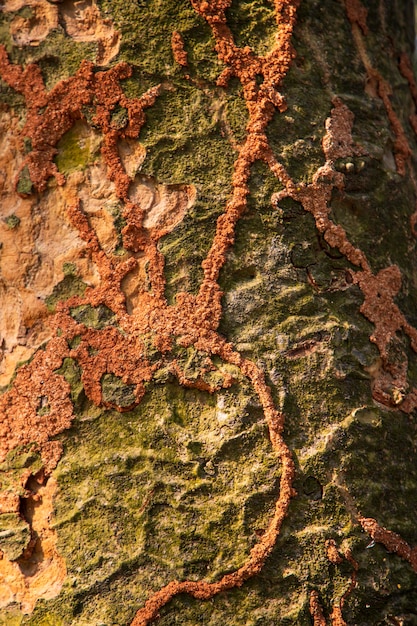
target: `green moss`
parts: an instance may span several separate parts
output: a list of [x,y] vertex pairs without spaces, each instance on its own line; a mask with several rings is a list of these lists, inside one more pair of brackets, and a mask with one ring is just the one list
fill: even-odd
[[55,371],[55,373],[62,375],[66,381],[71,387],[71,399],[74,404],[74,408],[77,409],[81,406],[85,399],[84,389],[81,378],[82,370],[76,361],[72,358],[66,357],[63,361],[61,367]]
[[58,302],[64,301],[73,296],[79,296],[83,295],[87,286],[79,277],[72,275],[66,275],[62,281],[55,286],[52,292],[45,300],[45,304],[50,312],[54,312]]
[[[225,375],[239,375],[238,371],[235,367],[227,366],[219,360],[213,359],[213,368],[209,369],[207,363],[207,354],[192,347],[184,348],[177,344],[172,351],[172,356],[175,360],[181,371],[187,380],[195,382],[199,379],[214,387],[222,387],[225,379]],[[162,382],[169,379],[170,370],[169,367],[156,372],[154,377]]]
[[139,138],[150,151],[142,169],[146,174],[153,175],[165,183],[191,183],[196,185],[206,183],[209,174],[213,170],[219,179],[227,185],[234,156],[230,147],[220,132],[218,112],[219,101],[215,90],[206,94],[191,85],[184,85],[163,93],[152,108],[146,111],[147,121]]
[[101,5],[102,14],[110,16],[122,36],[119,58],[137,67],[145,76],[182,78],[182,72],[174,60],[171,47],[171,37],[174,30],[181,32],[185,40],[187,49],[190,53],[189,59],[194,71],[199,77],[211,80],[220,72],[209,27],[205,23],[186,0],[167,0],[163,5],[157,0],[135,2],[131,0],[102,0]]
[[126,385],[121,378],[116,376],[113,374],[106,374],[101,378],[102,396],[103,402],[110,403],[123,408],[131,406],[135,403],[135,397],[134,393],[135,389],[135,385]]
[[[364,167],[353,175],[346,177],[346,186],[343,194],[335,192],[332,201],[332,209],[335,220],[343,226],[357,246],[372,260],[372,268],[375,273],[387,265],[386,251],[390,248],[391,262],[401,266],[408,253],[410,247],[415,245],[408,220],[402,216],[412,213],[413,209],[412,200],[413,194],[411,182],[402,182],[402,195],[398,198],[398,182],[397,175],[385,169],[384,164],[384,153],[380,157],[367,160]],[[371,186],[371,181],[375,181],[372,185],[373,193],[364,200],[361,196]],[[367,234],[370,228],[375,235],[371,243]],[[396,226],[394,231],[388,226],[394,222]]]
[[33,184],[30,178],[29,170],[26,165],[20,172],[16,189],[17,189],[17,192],[23,195],[28,195],[32,192]]
[[4,219],[6,226],[11,230],[17,228],[20,224],[21,219],[14,214],[11,214],[13,215],[10,215]]
[[[410,500],[417,476],[417,472],[414,466],[408,466],[408,459],[412,456],[413,442],[416,434],[414,425],[410,424],[407,416],[399,412],[396,420],[392,420],[392,416],[389,412],[373,410],[377,415],[370,421],[363,421],[363,414],[353,421],[347,433],[344,448],[342,467],[346,474],[350,492],[364,516],[373,516],[372,511],[376,511],[379,523],[402,535],[412,543],[417,516],[410,508]],[[385,504],[382,509],[377,506],[383,496]],[[372,465],[374,474],[370,476],[369,470]],[[392,450],[398,451],[393,458]],[[385,445],[381,446],[383,438]]]
[[277,28],[273,7],[271,3],[266,0],[257,1],[251,0],[234,0],[226,12],[227,21],[232,31],[236,44],[240,47],[250,46],[256,55],[266,55],[276,43],[275,39]]
[[36,622],[36,626],[66,626],[66,625],[65,621],[59,618],[56,613],[50,613],[45,616]]
[[[147,121],[140,138],[150,154],[141,169],[144,173],[166,183],[186,183],[195,185],[197,192],[195,204],[179,225],[159,243],[166,260],[167,294],[170,301],[174,302],[176,292],[184,289],[194,292],[197,288],[202,276],[200,264],[207,253],[210,242],[214,234],[215,220],[222,210],[231,189],[230,184],[234,155],[231,146],[221,133],[218,110],[222,103],[216,92],[205,94],[193,87],[186,86],[163,94],[147,114]],[[210,110],[210,115],[205,115],[204,110]]]
[[[157,385],[152,387],[141,404],[133,411],[121,414],[114,411],[104,411],[93,419],[89,418],[87,408],[79,410],[70,437],[63,435],[65,453],[58,470],[59,494],[56,499],[55,522],[59,539],[59,549],[67,563],[68,579],[59,597],[51,602],[38,604],[34,614],[26,623],[35,624],[51,610],[66,623],[83,621],[121,624],[129,623],[138,607],[146,599],[150,578],[156,588],[176,577],[217,579],[221,574],[242,564],[256,539],[255,529],[265,527],[273,510],[279,470],[264,428],[259,422],[257,402],[249,386],[242,379],[239,386],[212,396],[204,392],[183,389],[176,384]],[[254,505],[257,497],[263,500],[263,510],[257,517]]]
[[[288,108],[284,114],[276,113],[273,119],[267,128],[267,135],[271,146],[278,159],[285,167],[292,179],[297,182],[311,182],[314,174],[318,167],[323,164],[323,155],[321,142],[324,132],[324,119],[329,115],[330,101],[323,93],[321,79],[317,77],[318,84],[311,81],[312,76],[293,63],[285,80],[285,95]],[[306,88],[306,82],[308,82],[309,97],[307,102],[303,96]]]
[[62,269],[64,276],[76,276],[77,274],[77,268],[75,264],[73,263],[67,262],[63,264]]
[[19,446],[7,453],[5,460],[0,465],[0,470],[4,471],[30,469],[32,474],[36,474],[42,467],[42,463],[35,444],[29,444],[31,445]]
[[18,610],[12,611],[14,610],[8,610],[3,612],[3,615],[0,615],[0,626],[20,626],[22,623],[23,615]]
[[79,323],[84,324],[87,328],[101,329],[113,324],[115,320],[115,313],[105,305],[100,305],[96,307],[92,307],[91,305],[79,305],[81,306],[74,307],[70,309],[71,316]]
[[226,102],[225,107],[225,118],[229,127],[230,127],[234,141],[238,144],[244,142],[246,135],[246,128],[249,116],[245,101],[243,97],[242,90],[240,83],[236,78],[232,78],[227,89],[225,98]]
[[[41,469],[43,465],[35,444],[23,446],[18,446],[13,450],[8,453],[5,459],[0,465],[0,485],[3,493],[7,494],[9,492],[16,496],[24,497],[26,494],[25,484],[29,469],[31,475],[36,475]],[[0,548],[10,560],[16,560],[27,546],[31,537],[30,529],[26,521],[20,517],[19,513],[0,513]]]
[[72,339],[68,341],[68,346],[69,344],[70,349],[74,349],[78,347],[80,344],[82,340],[81,336],[79,334]]
[[13,513],[2,513],[0,516],[0,548],[9,560],[16,560],[27,546],[30,539],[30,530],[28,524],[19,518],[17,514]]

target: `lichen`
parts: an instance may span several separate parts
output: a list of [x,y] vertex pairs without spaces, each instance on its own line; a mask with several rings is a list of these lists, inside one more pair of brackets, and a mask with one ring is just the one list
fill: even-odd
[[30,176],[29,170],[27,166],[25,166],[20,173],[16,188],[18,192],[24,195],[28,195],[32,192],[33,186]]
[[[72,438],[65,443],[66,452],[60,465],[58,479],[61,495],[57,502],[56,517],[60,546],[65,555],[70,579],[77,577],[77,589],[67,585],[58,602],[65,606],[77,603],[78,593],[90,598],[93,604],[86,602],[76,621],[91,619],[126,623],[140,598],[145,598],[148,576],[156,583],[169,579],[173,569],[197,580],[203,575],[215,579],[219,573],[244,560],[246,550],[255,540],[255,530],[268,523],[279,476],[272,451],[265,436],[264,426],[259,423],[259,409],[248,385],[241,381],[239,388],[216,396],[193,390],[186,390],[173,383],[155,385],[136,409],[121,415],[114,411],[103,412],[91,420],[88,409],[79,411]],[[113,602],[108,602],[110,590],[99,592],[93,583],[109,576],[114,577]],[[122,582],[116,582],[121,572],[129,576],[131,593],[126,598]],[[102,498],[106,501],[106,517],[98,529],[97,516]],[[37,607],[30,623],[35,623],[51,607]],[[258,498],[263,502],[263,514],[256,513]],[[100,552],[95,559],[97,532],[100,537]],[[138,566],[149,573],[144,577],[136,571]],[[88,607],[96,605],[93,619]],[[237,475],[233,469],[237,462],[241,465]],[[74,497],[78,504],[74,511]]]
[[20,218],[14,214],[12,214],[5,218],[5,223],[8,229],[12,230],[18,227],[20,223]]
[[84,293],[87,286],[79,277],[71,273],[67,273],[64,277],[54,288],[52,293],[45,299],[45,303],[49,311],[53,312],[58,302],[66,300],[75,295],[81,295]]
[[135,389],[135,385],[128,385],[124,384],[122,379],[112,374],[105,374],[101,380],[102,396],[103,402],[109,405],[114,405],[123,408],[130,407],[135,404],[135,397],[134,393]]
[[28,545],[30,538],[30,530],[27,523],[19,518],[15,513],[2,513],[0,516],[0,548],[7,558],[12,561],[20,557],[23,551]]
[[115,317],[114,312],[104,305],[100,305],[97,307],[93,307],[89,305],[81,305],[70,309],[71,315],[77,322],[86,326],[89,328],[101,329],[115,322]]
[[64,276],[76,276],[77,274],[77,268],[75,264],[70,262],[65,262],[62,267],[62,269]]

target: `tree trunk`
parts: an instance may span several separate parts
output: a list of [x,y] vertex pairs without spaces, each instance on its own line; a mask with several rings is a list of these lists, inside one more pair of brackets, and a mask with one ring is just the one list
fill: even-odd
[[417,468],[416,460],[417,356],[416,174],[417,88],[413,75],[414,18],[412,0],[148,0],[4,0],[1,17],[0,82],[1,101],[0,368],[0,624],[42,626],[179,625],[417,625]]

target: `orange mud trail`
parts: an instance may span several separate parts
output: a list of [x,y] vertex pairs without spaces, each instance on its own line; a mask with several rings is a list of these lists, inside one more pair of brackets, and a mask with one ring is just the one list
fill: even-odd
[[[16,447],[36,441],[47,477],[60,460],[61,445],[51,439],[69,428],[74,418],[69,385],[57,371],[68,356],[80,364],[85,395],[97,406],[123,411],[135,407],[145,395],[145,385],[160,367],[169,367],[180,384],[214,392],[235,382],[227,374],[216,388],[205,380],[204,374],[214,369],[213,356],[238,368],[249,381],[262,406],[272,447],[281,465],[280,489],[269,525],[242,567],[215,582],[173,581],[151,595],[133,619],[131,626],[145,626],[157,618],[159,610],[178,594],[185,593],[203,601],[242,584],[261,570],[276,542],[294,492],[292,485],[295,471],[291,453],[283,438],[284,417],[275,407],[262,369],[239,353],[217,330],[222,313],[219,273],[235,240],[235,227],[247,208],[251,167],[257,160],[265,163],[285,190],[274,195],[274,203],[289,195],[313,215],[318,230],[330,245],[338,249],[358,270],[351,275],[365,296],[361,312],[376,326],[372,338],[381,353],[382,367],[374,382],[373,396],[380,402],[411,412],[417,405],[417,389],[404,393],[407,368],[399,370],[389,362],[387,347],[398,330],[405,333],[417,353],[417,331],[409,325],[393,300],[401,285],[401,273],[395,265],[386,268],[374,275],[364,254],[348,240],[346,232],[331,220],[329,203],[333,189],[343,189],[345,177],[334,168],[335,159],[364,153],[352,140],[353,114],[341,100],[335,97],[322,145],[325,161],[307,186],[295,183],[272,152],[265,132],[276,111],[285,112],[286,104],[279,90],[295,55],[291,42],[299,0],[278,0],[274,2],[277,31],[275,46],[266,56],[256,56],[249,47],[237,47],[224,14],[232,0],[191,1],[194,10],[207,22],[215,39],[218,58],[226,66],[216,83],[223,88],[233,76],[240,81],[249,115],[245,137],[234,164],[231,195],[217,223],[215,236],[203,265],[204,276],[197,295],[180,291],[173,306],[165,298],[164,258],[157,246],[159,239],[169,231],[165,228],[145,228],[145,211],[128,196],[131,183],[119,153],[118,142],[123,139],[136,140],[146,120],[145,110],[152,106],[165,86],[157,84],[138,99],[126,98],[119,82],[131,75],[131,68],[123,62],[106,71],[93,72],[93,65],[85,60],[75,75],[62,81],[47,93],[38,65],[28,65],[25,69],[10,63],[4,48],[0,47],[0,75],[6,83],[25,97],[28,115],[20,136],[30,138],[33,147],[23,164],[37,193],[43,192],[51,175],[63,186],[66,180],[53,163],[57,143],[82,115],[83,106],[95,106],[94,124],[103,133],[102,156],[107,168],[107,178],[114,183],[126,223],[122,233],[124,247],[131,255],[124,261],[105,253],[77,197],[67,207],[67,216],[86,244],[89,256],[100,274],[100,285],[86,289],[85,294],[59,303],[50,323],[55,335],[43,350],[36,353],[32,361],[19,369],[12,387],[0,399],[0,460]],[[129,408],[107,403],[102,399],[101,378],[107,373],[120,377],[125,384],[134,386],[135,401]],[[74,320],[70,310],[81,305],[106,306],[114,313],[117,326],[96,330]],[[121,281],[129,274],[133,274],[143,258],[148,262],[149,290],[142,289],[133,313],[128,313]],[[195,348],[208,356],[197,381],[189,381],[171,354],[174,344]],[[345,2],[353,27],[365,31],[366,17],[357,2]],[[184,69],[188,62],[180,32],[172,36],[173,56]],[[400,128],[397,132],[397,163],[399,174],[404,174],[408,155]],[[360,519],[361,525],[377,540],[393,545],[388,531],[381,535],[375,521]],[[317,592],[311,592],[310,611],[316,625],[326,624]],[[111,115],[117,104],[128,110],[128,125],[122,130],[112,123]],[[397,121],[383,83],[378,88],[393,127]],[[414,552],[398,540],[395,551],[414,564]],[[341,601],[332,618],[332,624],[343,624]],[[159,353],[159,361],[149,359],[149,345]],[[399,389],[400,396],[391,397],[387,387]],[[46,415],[38,410],[47,402],[50,411]],[[81,340],[75,348],[68,347],[76,336]]]

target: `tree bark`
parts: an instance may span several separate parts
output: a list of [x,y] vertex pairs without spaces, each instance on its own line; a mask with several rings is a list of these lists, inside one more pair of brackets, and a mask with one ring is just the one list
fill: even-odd
[[416,175],[417,87],[413,74],[414,22],[412,0],[166,0],[4,1],[1,15],[0,256],[0,387],[0,624],[40,626],[182,624],[361,626],[417,623],[417,466],[416,462],[417,354]]

